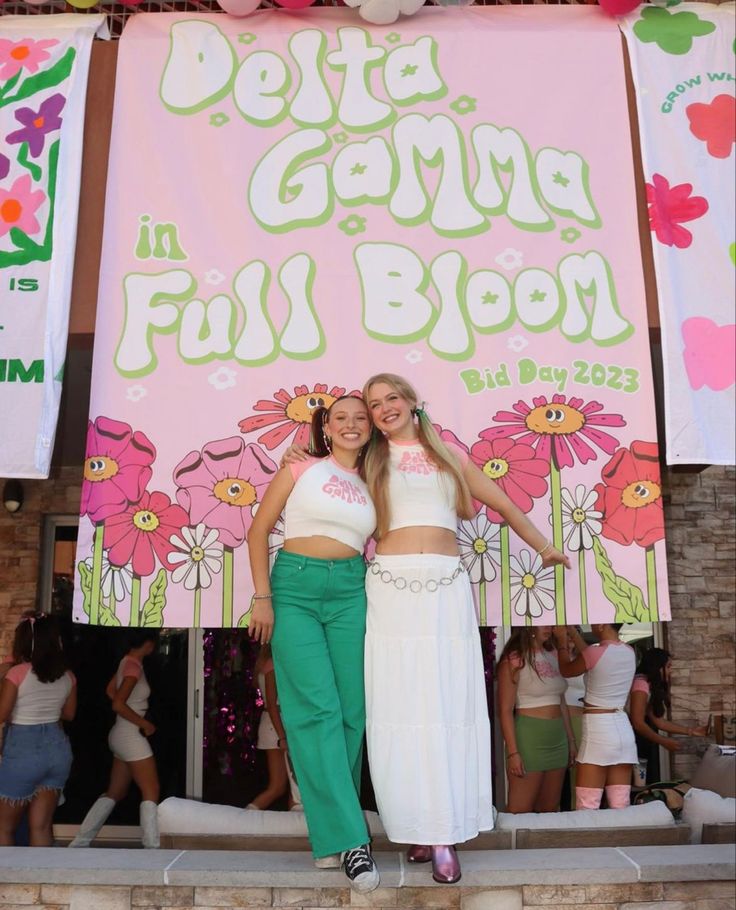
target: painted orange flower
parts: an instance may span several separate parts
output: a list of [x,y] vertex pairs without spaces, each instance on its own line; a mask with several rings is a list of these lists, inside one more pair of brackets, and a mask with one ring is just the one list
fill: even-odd
[[[283,388],[274,393],[274,400],[258,400],[252,409],[262,413],[245,418],[238,423],[242,433],[248,433],[270,428],[258,437],[258,441],[268,449],[273,450],[295,433],[292,442],[305,448],[309,446],[311,421],[314,410],[319,407],[329,407],[339,398],[345,394],[345,387],[333,387],[328,390],[327,384],[315,384],[311,390],[307,385],[296,386],[292,396]],[[359,396],[359,392],[353,391],[351,395]]]

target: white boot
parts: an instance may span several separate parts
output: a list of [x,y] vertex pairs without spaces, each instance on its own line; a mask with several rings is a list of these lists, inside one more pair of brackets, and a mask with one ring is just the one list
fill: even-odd
[[157,811],[157,804],[151,800],[141,801],[140,808],[140,823],[142,831],[142,845],[146,848],[159,848],[160,844]]
[[69,845],[74,848],[81,847],[88,847],[100,831],[116,804],[115,800],[103,795],[91,807],[81,824],[79,832]]

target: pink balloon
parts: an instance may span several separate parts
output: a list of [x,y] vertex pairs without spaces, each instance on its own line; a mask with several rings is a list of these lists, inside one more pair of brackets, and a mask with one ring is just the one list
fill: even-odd
[[278,5],[284,8],[292,10],[302,9],[312,5],[316,0],[274,0]]
[[607,14],[617,16],[624,15],[636,9],[640,4],[640,0],[599,0],[600,6]]
[[259,7],[260,0],[218,0],[220,7],[227,13],[235,17],[244,17],[255,11]]

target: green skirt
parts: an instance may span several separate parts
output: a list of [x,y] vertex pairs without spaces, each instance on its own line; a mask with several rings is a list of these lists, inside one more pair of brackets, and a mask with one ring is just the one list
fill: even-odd
[[554,770],[567,767],[569,759],[568,740],[562,717],[547,719],[516,714],[515,719],[515,728],[517,748],[521,755],[525,770],[529,772]]

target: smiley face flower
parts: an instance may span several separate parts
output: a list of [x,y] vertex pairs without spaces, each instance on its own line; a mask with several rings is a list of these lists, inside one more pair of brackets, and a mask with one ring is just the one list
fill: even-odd
[[111,565],[124,566],[130,562],[134,574],[142,577],[150,575],[155,571],[156,556],[165,568],[170,570],[175,567],[168,559],[174,547],[169,538],[178,533],[187,522],[187,513],[179,505],[173,504],[167,495],[161,492],[145,492],[138,503],[131,505],[123,512],[107,519],[104,526],[104,548],[108,550],[108,558]]
[[654,442],[634,441],[629,448],[620,448],[601,471],[602,482],[595,487],[597,498],[596,508],[602,511],[602,535],[627,547],[634,542],[643,547],[649,547],[664,537],[664,526],[662,492],[658,447]]
[[[328,390],[327,384],[315,384],[311,390],[305,385],[295,386],[293,397],[284,388],[274,394],[274,400],[258,400],[253,409],[264,413],[245,418],[239,422],[240,431],[247,434],[270,426],[272,428],[258,437],[258,441],[271,450],[282,444],[290,435],[294,434],[294,443],[306,448],[309,443],[312,414],[317,407],[330,407],[336,399],[342,397],[346,391],[344,387],[333,387]],[[356,390],[351,395],[359,395]]]

